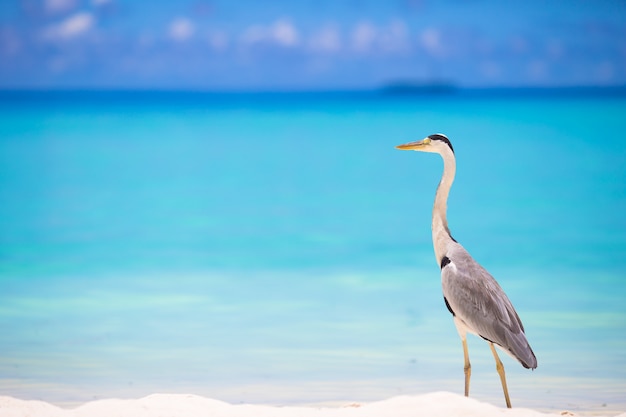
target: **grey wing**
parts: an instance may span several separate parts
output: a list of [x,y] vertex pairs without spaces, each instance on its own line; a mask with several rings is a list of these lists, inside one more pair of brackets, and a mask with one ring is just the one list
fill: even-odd
[[502,289],[492,276],[481,266],[459,245],[446,255],[450,262],[442,268],[442,282],[444,297],[452,313],[467,326],[469,330],[501,347],[520,362],[524,367],[534,369],[537,365],[536,358],[525,336],[523,325],[512,304]]

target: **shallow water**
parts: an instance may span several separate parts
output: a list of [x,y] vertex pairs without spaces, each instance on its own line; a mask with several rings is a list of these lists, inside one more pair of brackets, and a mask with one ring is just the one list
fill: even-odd
[[[430,210],[442,167],[439,156],[397,151],[394,146],[439,131],[452,139],[458,160],[457,177],[450,196],[448,217],[453,234],[499,281],[519,311],[540,366],[531,373],[503,354],[513,405],[560,410],[626,410],[626,97],[618,95],[470,94],[394,98],[373,93],[338,94],[4,93],[0,102],[0,394],[69,405],[96,398],[139,396],[154,392],[189,392],[233,402],[318,403],[377,400],[398,394],[463,390],[463,350],[443,301],[430,238]],[[473,368],[472,396],[504,405],[488,345],[474,337],[469,344]]]

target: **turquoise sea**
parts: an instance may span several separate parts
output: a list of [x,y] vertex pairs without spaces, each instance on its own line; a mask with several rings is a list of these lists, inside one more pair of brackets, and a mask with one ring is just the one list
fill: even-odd
[[[320,404],[372,401],[399,395],[445,390],[463,392],[462,346],[441,294],[439,271],[431,245],[429,216],[443,164],[437,155],[397,151],[393,146],[441,131],[451,138],[458,159],[457,177],[450,196],[448,216],[452,233],[498,280],[516,306],[539,364],[531,373],[503,353],[513,406],[575,411],[626,412],[626,94],[622,91],[545,91],[503,90],[408,96],[362,93],[217,94],[180,92],[0,92],[0,395],[43,400],[66,406],[104,397],[134,398],[156,392],[192,393],[235,403]],[[505,406],[489,345],[473,336],[469,341],[473,398]]]

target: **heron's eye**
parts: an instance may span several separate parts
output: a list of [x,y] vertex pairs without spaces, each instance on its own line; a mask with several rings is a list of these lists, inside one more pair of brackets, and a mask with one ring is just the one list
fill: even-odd
[[425,138],[423,141],[423,142],[425,145],[429,145],[431,143],[431,139],[429,138]]

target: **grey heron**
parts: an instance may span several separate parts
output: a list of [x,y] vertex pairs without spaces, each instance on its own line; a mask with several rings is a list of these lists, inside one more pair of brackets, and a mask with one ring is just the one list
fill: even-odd
[[499,347],[522,364],[526,369],[536,369],[537,359],[526,338],[523,325],[511,302],[495,279],[479,264],[470,255],[451,235],[446,216],[448,195],[455,176],[456,166],[454,150],[448,138],[442,134],[433,134],[422,140],[399,145],[397,149],[437,153],[443,158],[444,165],[443,174],[436,193],[432,216],[432,238],[437,263],[440,267],[444,302],[451,314],[462,342],[464,356],[465,396],[469,396],[469,389],[471,370],[466,337],[468,332],[479,336],[488,342],[496,363],[496,368],[501,381],[507,407],[511,408],[503,364],[499,358],[494,345]]

